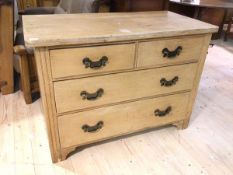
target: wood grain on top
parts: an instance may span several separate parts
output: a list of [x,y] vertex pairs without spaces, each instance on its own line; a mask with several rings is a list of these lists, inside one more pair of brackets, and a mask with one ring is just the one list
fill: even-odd
[[217,32],[217,28],[216,26],[199,21],[170,12],[164,11],[159,12],[149,12],[127,13],[110,13],[88,14],[53,15],[24,16],[23,19],[25,40],[26,46],[31,47],[55,46],[62,45],[81,44],[117,41],[134,40],[152,38],[169,37],[173,36],[212,33]]

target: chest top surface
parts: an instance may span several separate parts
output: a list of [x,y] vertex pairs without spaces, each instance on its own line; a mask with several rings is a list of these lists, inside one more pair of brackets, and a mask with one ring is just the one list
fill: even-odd
[[59,15],[42,15],[24,16],[23,19],[25,43],[29,47],[41,47],[65,45],[83,44],[87,44],[103,42],[109,42],[155,38],[178,36],[209,33],[217,32],[218,27],[203,22],[166,11],[160,11],[156,12],[148,12],[126,13],[109,13],[81,14]]

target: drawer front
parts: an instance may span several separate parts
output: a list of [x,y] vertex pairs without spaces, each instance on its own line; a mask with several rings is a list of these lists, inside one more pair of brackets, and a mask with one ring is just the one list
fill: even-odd
[[94,74],[102,72],[114,71],[128,69],[132,69],[134,66],[135,48],[135,44],[124,44],[122,45],[96,46],[96,47],[73,48],[67,49],[51,50],[50,53],[51,64],[52,74],[53,78],[62,78],[72,76],[91,74]]
[[187,62],[196,61],[199,59],[201,51],[203,44],[203,37],[199,36],[201,37],[185,37],[177,39],[155,40],[157,41],[141,42],[139,43],[138,54],[138,59],[137,66],[140,67],[146,67],[162,65],[168,65],[176,63],[183,63]]
[[107,75],[103,76],[86,78],[73,80],[62,81],[54,83],[55,99],[57,108],[57,112],[60,113],[74,110],[78,110],[93,107],[97,107],[103,105],[145,97],[162,94],[171,93],[178,91],[184,90],[188,90],[192,88],[197,65],[195,62],[194,64],[190,64],[177,66],[166,67],[162,68],[145,70],[123,73]]
[[103,108],[101,108],[89,111],[77,113],[75,114],[62,116],[58,118],[58,125],[60,137],[61,145],[62,149],[63,148],[69,147],[77,145],[77,146],[94,142],[102,140],[113,137],[131,133],[137,131],[167,124],[184,119],[189,97],[189,93],[183,93],[185,94],[180,94],[145,100],[138,101],[130,103],[124,104]]

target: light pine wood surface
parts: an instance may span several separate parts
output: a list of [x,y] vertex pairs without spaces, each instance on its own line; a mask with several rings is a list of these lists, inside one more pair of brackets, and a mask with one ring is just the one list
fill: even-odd
[[52,15],[43,15],[35,16],[25,15],[23,18],[25,43],[29,47],[40,47],[79,44],[87,44],[105,42],[118,41],[135,40],[152,38],[173,37],[171,36],[202,34],[217,32],[217,27],[213,25],[176,14],[172,12],[164,11],[159,12],[152,12],[130,13],[109,13],[87,14]]
[[[61,78],[78,75],[89,75],[98,73],[103,72],[115,71],[131,69],[134,67],[135,47],[136,47],[134,43],[129,44],[111,45],[104,46],[77,48],[61,49],[55,50],[51,50],[50,53],[51,64],[52,74],[53,78]],[[108,58],[107,64],[99,69],[86,68],[83,63],[83,59],[88,58],[93,62],[99,61],[103,56]],[[66,60],[69,59],[69,61]]]
[[[58,121],[57,114],[61,116],[65,114],[87,110],[91,110],[112,105],[131,102],[144,99],[178,93],[178,91],[191,91],[187,104],[187,111],[184,111],[185,116],[179,117],[172,123],[180,129],[185,129],[188,125],[196,93],[209,44],[211,35],[217,28],[214,26],[184,17],[170,12],[147,12],[143,13],[125,13],[105,14],[91,15],[93,14],[63,16],[59,15],[47,16],[44,21],[42,16],[24,17],[25,40],[27,44],[35,49],[36,61],[39,74],[39,79],[43,105],[47,122],[52,159],[54,163],[64,160],[66,154],[72,151],[60,149],[61,145],[67,147],[74,146],[76,138],[72,136],[72,145],[63,143],[64,139],[60,139],[60,135],[64,133],[74,132],[70,124],[77,123],[78,128],[81,124],[82,120],[88,117],[78,119],[78,112],[75,121],[60,122],[58,128]],[[122,59],[122,54],[118,51],[120,43],[126,43],[129,42],[135,42],[135,47],[131,47],[125,51],[126,61],[131,60],[132,70],[127,70],[116,73],[111,73],[101,76],[98,72],[92,77],[88,77],[81,79],[73,79],[77,76],[82,75],[82,71],[75,74],[66,76],[62,71],[60,75],[61,80],[54,81],[53,76],[52,68],[56,62],[57,53],[61,50],[60,55],[63,57],[64,67],[69,70],[69,64],[64,64],[75,54],[67,51],[68,47],[70,51],[74,51],[76,47],[80,49],[79,54],[83,54],[82,57],[89,53],[97,54],[102,49],[96,49],[101,46],[107,48],[105,45],[112,45],[106,49],[114,54],[114,58]],[[184,54],[189,50],[190,54],[197,63],[188,64],[180,57],[183,65],[177,65],[173,62],[172,66],[167,66],[164,62],[165,67],[155,68],[159,63],[153,64],[153,59],[150,60],[151,66],[146,69],[142,69],[141,64],[137,64],[137,60],[147,59],[147,55],[139,56],[137,54],[146,53],[145,46],[142,50],[138,49],[142,42],[151,41],[154,40],[165,40],[167,49],[160,46],[164,44],[159,42],[155,57],[156,59],[158,54],[160,60],[162,55],[168,59],[175,59],[176,55],[182,55],[186,58],[191,56]],[[94,132],[100,128],[103,124],[100,117],[100,121],[93,125],[85,124],[82,132]],[[124,114],[119,115],[119,126],[127,126],[127,121],[120,120],[121,116],[126,116],[136,121],[130,111]],[[88,137],[86,143],[83,136],[76,132],[76,136],[81,138],[77,145],[92,142]],[[147,121],[146,123],[138,121],[142,128],[136,128],[142,131],[148,129]],[[113,138],[118,133],[112,132],[112,138],[110,132],[106,136],[103,131],[103,138],[97,139]],[[126,130],[123,129],[125,134],[135,131],[133,127]],[[39,18],[44,22],[39,26],[37,22]],[[189,42],[186,38],[180,39],[184,35],[190,38]],[[101,114],[105,110],[109,110],[112,108],[102,108]],[[124,64],[116,68],[125,69]],[[68,29],[66,26],[65,21],[70,24]],[[71,78],[63,81],[61,77]],[[55,54],[52,63],[50,58]],[[50,22],[46,21],[48,19],[52,20]],[[167,109],[163,114],[167,114]],[[167,124],[171,124],[169,119]],[[159,121],[157,126],[161,126]],[[63,131],[58,129],[63,127]],[[169,51],[171,48],[176,50]],[[88,46],[90,50],[87,53]],[[95,64],[100,65],[97,61]],[[197,48],[193,43],[197,44]],[[93,135],[93,139],[97,141]]]
[[[197,67],[196,63],[181,65],[169,67],[165,67],[156,69],[152,69],[122,73],[103,76],[92,77],[88,78],[54,82],[54,89],[57,113],[70,112],[68,111],[80,110],[88,108],[95,107],[117,103],[121,102],[130,101],[137,99],[154,96],[169,94],[181,91],[190,90],[192,89]],[[96,92],[100,88],[104,89],[104,93],[101,97],[94,101],[84,100],[80,94],[83,91],[87,91],[88,93],[92,93]],[[161,86],[160,80],[164,77],[167,81],[174,79],[175,76],[180,77],[176,84],[170,87]],[[194,70],[191,73],[190,70]]]
[[[203,42],[204,38],[201,36],[195,36],[191,37],[183,37],[168,39],[160,39],[149,41],[139,42],[138,51],[138,59],[137,66],[140,67],[147,67],[159,65],[173,64],[194,61],[198,61],[199,58],[201,53],[201,47],[203,46]],[[162,52],[164,48],[168,48],[169,51],[173,51],[177,49],[180,46],[182,49],[179,54],[176,58],[178,59],[164,59],[164,55],[160,53]]]
[[[63,148],[73,147],[93,143],[100,140],[105,140],[109,138],[131,133],[143,130],[146,128],[154,128],[169,123],[173,123],[180,120],[180,121],[185,119],[186,115],[185,115],[190,93],[182,93],[168,96],[143,100],[125,104],[121,104],[101,109],[100,108],[93,110],[67,115],[61,116],[58,120],[58,124],[61,146]],[[87,133],[83,132],[82,127],[84,125],[94,126],[101,121],[103,122],[103,126],[98,132],[92,133]],[[171,111],[164,117],[159,117],[154,115],[154,111],[158,109],[161,110],[165,110],[169,107],[171,107]]]
[[189,127],[185,130],[178,130],[174,127],[168,127],[138,135],[124,138],[114,141],[109,142],[85,149],[62,162],[56,164],[52,164],[49,149],[48,139],[46,134],[44,118],[41,109],[39,100],[30,105],[26,105],[20,92],[5,96],[0,95],[0,174],[7,175],[90,175],[94,174],[97,175],[139,175],[143,174],[150,175],[160,174],[191,175],[203,174],[214,175],[231,175],[233,171],[233,110],[232,106],[233,102],[233,44],[218,43],[216,47],[210,48],[200,85]]

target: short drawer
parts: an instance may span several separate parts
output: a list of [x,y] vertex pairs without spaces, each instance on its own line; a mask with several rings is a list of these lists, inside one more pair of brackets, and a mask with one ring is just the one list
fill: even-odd
[[101,106],[102,105],[117,103],[118,102],[147,97],[155,95],[171,93],[184,90],[189,90],[192,88],[195,75],[196,71],[197,64],[193,63],[195,64],[190,64],[177,66],[173,66],[155,69],[144,70],[122,73],[87,78],[63,81],[55,82],[54,85],[55,98],[57,110],[58,113],[68,112],[69,111]]
[[127,69],[131,69],[134,67],[135,49],[135,44],[123,44],[121,45],[95,46],[95,47],[72,48],[66,49],[50,50],[50,55],[52,74],[53,78],[61,78],[73,76],[83,75],[90,74],[94,74],[102,72],[114,71]]
[[152,41],[141,42],[139,43],[138,52],[138,59],[137,66],[140,67],[150,67],[162,65],[170,65],[176,63],[194,62],[198,60],[199,59],[203,44],[203,37],[199,36],[201,37],[183,37],[175,39],[156,40]]
[[189,97],[189,93],[183,93],[185,94],[180,94],[157,98],[145,100],[138,101],[130,103],[124,104],[103,108],[101,108],[89,111],[77,113],[75,114],[62,116],[58,118],[58,125],[60,137],[61,147],[64,148],[74,146],[78,146],[118,136],[131,133],[142,130],[150,128],[167,124],[184,119]]

